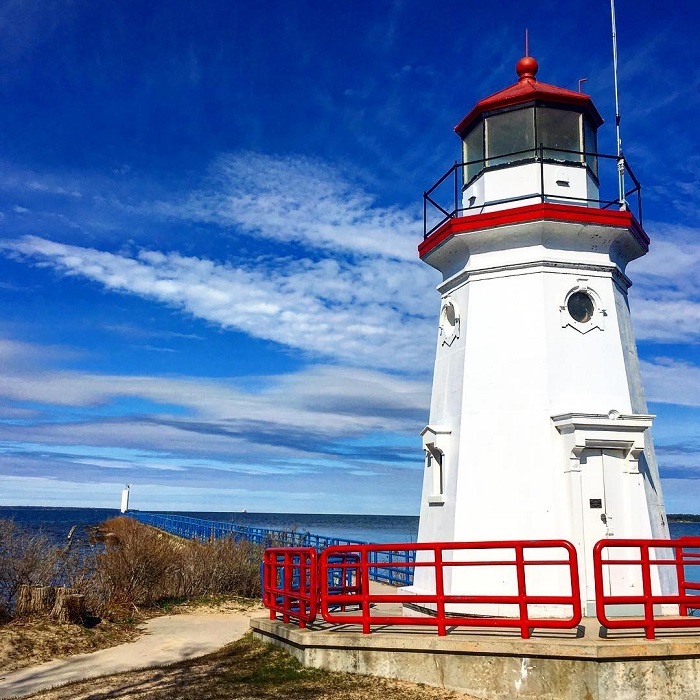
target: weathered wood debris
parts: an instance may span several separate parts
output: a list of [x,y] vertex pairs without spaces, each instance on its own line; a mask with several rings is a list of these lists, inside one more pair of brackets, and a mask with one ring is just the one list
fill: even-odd
[[16,600],[15,613],[16,617],[26,617],[34,615],[47,615],[52,619],[62,623],[77,623],[82,622],[85,616],[85,604],[84,595],[75,593],[72,589],[66,587],[44,586],[34,586],[25,584],[20,586]]

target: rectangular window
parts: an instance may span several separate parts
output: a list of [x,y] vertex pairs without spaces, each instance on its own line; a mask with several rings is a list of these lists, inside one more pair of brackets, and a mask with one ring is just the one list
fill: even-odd
[[433,469],[433,496],[444,496],[443,454],[437,450],[432,456],[431,460]]
[[487,117],[486,122],[487,165],[490,166],[515,162],[526,159],[534,158],[535,152],[534,108],[526,108]]
[[433,501],[437,500],[442,501],[444,494],[445,485],[444,480],[444,457],[443,453],[432,446],[426,450],[426,468],[430,470],[428,477],[431,488],[431,493],[428,498]]
[[597,154],[597,139],[595,130],[587,118],[584,117],[583,121],[584,127],[584,151],[590,154],[586,156],[586,163],[596,178],[598,177],[598,159],[596,155],[589,155],[592,154]]
[[482,122],[470,132],[467,135],[463,142],[463,160],[467,164],[464,170],[464,183],[467,184],[483,170],[484,166],[484,127]]
[[[583,148],[581,126],[582,114],[561,109],[537,107],[537,141],[544,146],[544,158],[560,161],[582,162],[581,152]],[[549,149],[562,149],[560,150],[547,150]]]

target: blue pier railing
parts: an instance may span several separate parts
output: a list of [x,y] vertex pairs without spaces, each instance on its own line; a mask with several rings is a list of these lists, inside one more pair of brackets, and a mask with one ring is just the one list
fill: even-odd
[[[224,538],[230,538],[236,541],[246,541],[266,547],[312,547],[319,552],[330,546],[347,546],[368,544],[369,543],[326,536],[294,530],[284,530],[244,526],[233,523],[200,519],[181,515],[135,511],[131,511],[126,514],[142,523],[186,539],[195,539],[201,541]],[[413,581],[413,566],[405,566],[415,563],[415,550],[409,551],[393,551],[371,552],[371,562],[377,565],[370,568],[370,578],[376,581],[396,586],[410,585]]]

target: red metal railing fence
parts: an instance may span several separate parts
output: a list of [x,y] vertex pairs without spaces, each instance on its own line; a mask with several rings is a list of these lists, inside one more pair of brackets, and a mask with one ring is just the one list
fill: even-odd
[[283,620],[286,624],[292,618],[297,620],[300,628],[304,628],[316,618],[318,609],[318,565],[316,549],[309,547],[280,547],[265,549],[263,564],[263,603],[270,611],[270,619],[276,619],[277,614],[281,614]]
[[[700,611],[700,538],[686,536],[675,540],[682,551],[675,556],[680,560],[677,567],[677,572],[679,591],[689,598],[690,604],[684,602],[680,604],[680,615],[689,616],[695,611]],[[688,569],[694,572],[694,580],[688,580]]]
[[[328,547],[320,556],[317,576],[313,575],[315,553],[306,548],[276,548],[266,550],[263,575],[264,601],[273,620],[280,613],[284,622],[296,619],[302,628],[314,620],[319,609],[326,622],[359,623],[365,633],[370,633],[373,625],[436,625],[439,635],[445,635],[448,627],[460,626],[483,627],[506,627],[519,629],[523,638],[528,638],[532,627],[565,629],[576,627],[581,619],[576,550],[568,541],[529,541],[369,545]],[[391,594],[370,591],[369,569],[377,566],[377,559],[384,560],[382,566],[395,571],[410,566],[431,568],[435,579],[435,593],[413,594],[408,592]],[[499,571],[505,586],[498,594],[482,592],[465,595],[447,595],[444,584],[446,574],[473,567],[488,568]],[[567,590],[547,593],[527,591],[533,569],[558,567],[562,573],[557,580]],[[428,615],[407,616],[382,613],[381,603],[405,604],[427,609]],[[466,615],[467,606],[509,606],[515,614],[507,617],[492,614]],[[416,550],[423,554],[422,561],[407,563],[406,557],[394,559],[388,553],[400,553],[406,550]],[[547,606],[560,612],[555,618],[532,616],[531,606]],[[356,613],[346,611],[356,607]]]
[[[582,616],[576,548],[566,540],[331,546],[318,555],[313,547],[275,547],[265,551],[263,569],[263,600],[273,620],[280,614],[284,623],[294,619],[302,629],[315,620],[319,612],[327,623],[360,624],[364,633],[370,633],[375,625],[433,625],[441,637],[451,627],[517,628],[525,639],[533,628],[568,629],[578,626]],[[653,639],[660,628],[700,628],[700,618],[692,615],[700,609],[700,538],[685,537],[675,540],[609,539],[598,541],[593,551],[597,618],[608,629],[643,629],[648,639]],[[431,568],[435,593],[418,590],[393,592],[371,589],[369,572],[380,560],[389,574],[401,580],[405,567]],[[497,583],[490,592],[471,592],[459,595],[445,594],[445,579],[472,568],[487,568],[499,574],[490,578]],[[413,616],[388,611],[385,604],[407,606],[419,614]],[[537,576],[549,567],[558,568],[557,576]],[[677,592],[668,593],[669,580],[677,580]],[[417,553],[415,563],[403,555],[408,549]],[[666,568],[666,593],[660,591]]]
[[[324,620],[331,623],[360,624],[364,633],[370,633],[372,625],[436,625],[439,636],[444,636],[448,627],[464,626],[477,627],[506,627],[519,629],[523,638],[529,638],[531,627],[564,629],[576,627],[582,618],[578,583],[576,550],[572,544],[564,540],[548,541],[518,541],[370,545],[328,547],[320,555],[320,609]],[[399,551],[413,548],[417,553],[416,568],[429,568],[434,572],[435,593],[410,592],[389,594],[371,591],[368,571],[376,559],[373,554],[386,551]],[[496,577],[502,589],[499,593],[480,592],[467,595],[445,594],[445,577],[465,568],[486,568],[499,573]],[[554,589],[559,588],[565,578],[566,592],[533,593],[528,591],[528,581],[535,569],[560,568],[564,576],[554,577]],[[379,604],[407,604],[428,613],[415,616],[383,614]],[[337,578],[339,571],[349,572],[355,585],[341,590],[332,589],[327,583]],[[531,616],[531,606],[544,606],[561,614],[554,617]],[[511,608],[515,615],[507,617],[483,612],[496,606]],[[338,613],[338,607],[357,606],[357,614]],[[337,558],[354,554],[358,560],[339,564]],[[389,567],[406,567],[405,561],[384,564]],[[478,616],[469,615],[469,610],[480,609]]]
[[[691,550],[700,550],[700,538],[683,537],[676,540],[666,539],[607,539],[599,541],[594,547],[594,570],[596,593],[596,613],[601,625],[609,629],[644,629],[646,639],[655,639],[657,629],[700,627],[700,618],[692,616],[692,612],[700,607],[700,585],[695,577],[700,571],[700,552]],[[676,593],[662,593],[659,581],[665,576],[664,569],[672,569],[678,584]],[[625,590],[620,591],[620,582],[614,579],[614,571],[620,572],[628,584]],[[618,616],[614,617],[608,613],[608,608],[615,606],[613,613],[618,612]],[[697,567],[691,575],[696,581],[688,579],[688,570]]]

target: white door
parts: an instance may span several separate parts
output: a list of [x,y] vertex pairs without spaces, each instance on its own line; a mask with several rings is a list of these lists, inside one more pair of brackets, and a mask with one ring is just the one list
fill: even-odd
[[[624,455],[620,450],[600,449],[585,449],[581,455],[583,540],[585,565],[585,582],[581,582],[585,588],[587,601],[595,601],[595,584],[593,570],[593,547],[600,539],[615,536],[615,518],[616,506],[619,506],[619,485]],[[610,578],[608,568],[603,567],[603,580],[606,594],[610,592]],[[586,614],[594,614],[589,605]]]

